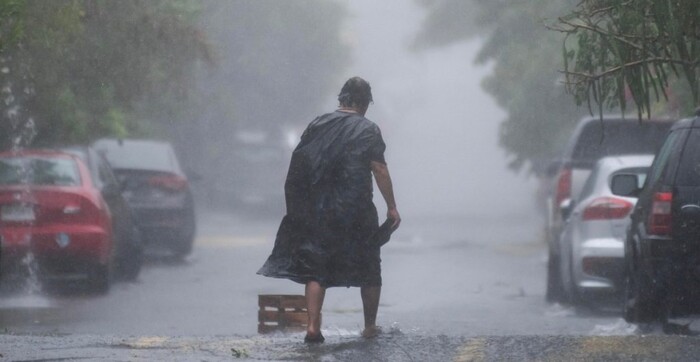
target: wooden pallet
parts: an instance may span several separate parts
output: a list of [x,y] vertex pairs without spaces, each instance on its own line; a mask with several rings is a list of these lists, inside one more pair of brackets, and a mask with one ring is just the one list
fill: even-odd
[[307,322],[307,316],[306,301],[304,295],[258,295],[259,310],[258,319],[258,333],[263,334],[277,331],[288,332],[298,332],[306,330]]

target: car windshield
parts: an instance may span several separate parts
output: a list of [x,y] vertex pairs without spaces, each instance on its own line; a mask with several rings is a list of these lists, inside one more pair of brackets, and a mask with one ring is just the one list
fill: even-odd
[[103,153],[111,165],[117,169],[129,169],[146,170],[163,171],[180,173],[179,167],[172,150],[169,146],[160,143],[142,142],[125,141],[121,144],[106,141],[96,143],[95,146],[99,151]]
[[75,161],[69,158],[49,157],[18,157],[16,158],[4,158],[0,159],[0,185],[16,185],[20,184],[41,185],[74,186],[82,185],[77,165]]
[[609,155],[642,154],[654,154],[660,147],[670,126],[670,123],[654,123],[620,122],[595,122],[589,123],[582,131],[580,138],[574,149],[573,159],[577,160],[594,161]]

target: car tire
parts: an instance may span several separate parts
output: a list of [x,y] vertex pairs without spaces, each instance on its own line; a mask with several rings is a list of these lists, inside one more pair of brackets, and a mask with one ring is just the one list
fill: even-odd
[[127,281],[131,281],[136,280],[141,270],[143,262],[143,249],[139,246],[130,244],[127,245],[118,262],[117,270],[120,278]]
[[564,286],[562,287],[564,296],[564,301],[571,305],[576,306],[582,303],[582,298],[579,292],[574,279],[573,264],[572,256],[570,257],[569,266],[568,277],[566,283],[568,283],[568,288]]
[[110,267],[107,265],[96,265],[91,271],[88,278],[88,282],[90,290],[91,291],[98,294],[105,294],[109,291],[111,284],[111,278]]
[[659,319],[659,311],[660,304],[657,297],[651,282],[647,276],[628,262],[627,271],[625,278],[625,293],[623,315],[625,320],[629,323],[650,323]]
[[193,248],[194,236],[185,236],[176,238],[176,241],[173,246],[173,252],[176,258],[183,258],[190,254]]
[[560,256],[554,254],[550,247],[548,259],[547,274],[546,297],[546,301],[552,303],[564,301],[565,297],[561,278],[560,265]]
[[122,279],[128,281],[132,281],[136,279],[140,273],[143,262],[143,241],[141,233],[138,228],[134,227],[130,236],[129,242],[124,244],[117,262],[117,275]]

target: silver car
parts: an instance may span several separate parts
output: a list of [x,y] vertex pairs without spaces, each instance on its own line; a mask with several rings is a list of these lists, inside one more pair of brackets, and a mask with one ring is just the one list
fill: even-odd
[[653,160],[653,155],[608,156],[599,160],[588,177],[576,202],[561,210],[563,214],[569,214],[559,239],[561,254],[560,274],[566,299],[573,303],[584,301],[593,294],[604,292],[619,292],[623,290],[622,282],[624,273],[624,240],[627,228],[630,222],[629,216],[633,210],[636,200],[636,195],[625,194],[624,191],[611,190],[611,181],[614,176],[620,174],[636,174],[640,183],[644,181],[649,168]]

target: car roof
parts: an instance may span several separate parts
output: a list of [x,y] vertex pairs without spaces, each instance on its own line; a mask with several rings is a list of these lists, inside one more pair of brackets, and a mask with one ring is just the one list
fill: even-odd
[[682,119],[674,123],[674,124],[671,129],[674,130],[682,128],[700,128],[700,117],[695,117],[691,118],[688,118]]
[[597,163],[596,167],[608,173],[613,172],[620,169],[629,168],[647,167],[651,166],[655,156],[651,154],[646,154],[642,155],[634,155],[612,156],[602,157]]
[[114,169],[123,169],[144,170],[174,172],[178,174],[182,174],[182,172],[174,150],[170,142],[157,140],[104,138],[98,140],[93,143],[93,147],[104,155],[110,163]]

